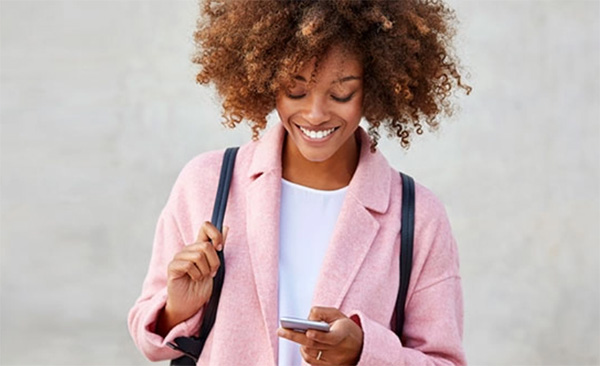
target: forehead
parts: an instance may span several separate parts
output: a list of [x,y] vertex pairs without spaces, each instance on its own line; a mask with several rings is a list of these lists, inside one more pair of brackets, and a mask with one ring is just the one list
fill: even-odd
[[318,65],[316,58],[314,58],[304,65],[298,74],[306,80],[309,80],[314,71],[316,65],[316,74],[314,75],[317,82],[322,81],[329,81],[338,80],[350,76],[362,77],[363,67],[358,56],[350,52],[344,50],[338,47],[332,49],[319,60]]

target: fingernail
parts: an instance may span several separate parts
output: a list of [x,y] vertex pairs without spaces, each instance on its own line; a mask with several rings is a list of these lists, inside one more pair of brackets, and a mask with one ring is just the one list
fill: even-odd
[[217,250],[220,251],[222,250],[223,246],[224,245],[220,244],[217,246]]
[[217,272],[216,271],[212,273],[211,272],[211,277],[214,278],[215,277]]

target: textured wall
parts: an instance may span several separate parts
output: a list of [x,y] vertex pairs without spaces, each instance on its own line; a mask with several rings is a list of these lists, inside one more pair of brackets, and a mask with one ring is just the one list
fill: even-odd
[[[196,8],[196,1],[1,1],[1,291],[0,364],[5,365],[117,365],[148,364],[134,347],[126,328],[126,313],[138,295],[149,258],[155,223],[179,170],[197,153],[242,143],[251,136],[247,128],[227,132],[220,126],[218,100],[210,90],[194,85],[194,68],[189,61]],[[471,76],[472,96],[457,98],[462,109],[435,134],[427,133],[406,153],[393,142],[382,141],[381,148],[395,166],[409,173],[438,194],[446,204],[459,245],[465,297],[465,346],[472,365],[596,365],[600,363],[599,225],[600,7],[598,1],[452,1],[462,22],[456,48]]]

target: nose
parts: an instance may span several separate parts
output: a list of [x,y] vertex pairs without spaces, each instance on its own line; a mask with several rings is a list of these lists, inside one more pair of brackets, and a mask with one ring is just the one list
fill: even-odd
[[310,123],[314,125],[318,125],[328,120],[329,118],[329,113],[326,101],[319,97],[314,94],[311,98],[307,98],[308,105],[307,106],[307,111],[305,115],[306,120]]

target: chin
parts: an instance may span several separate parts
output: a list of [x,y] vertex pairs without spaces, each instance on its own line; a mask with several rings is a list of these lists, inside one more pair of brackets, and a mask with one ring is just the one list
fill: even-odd
[[316,153],[312,153],[304,151],[300,151],[303,157],[307,160],[314,163],[320,163],[328,160],[331,156],[330,154]]

